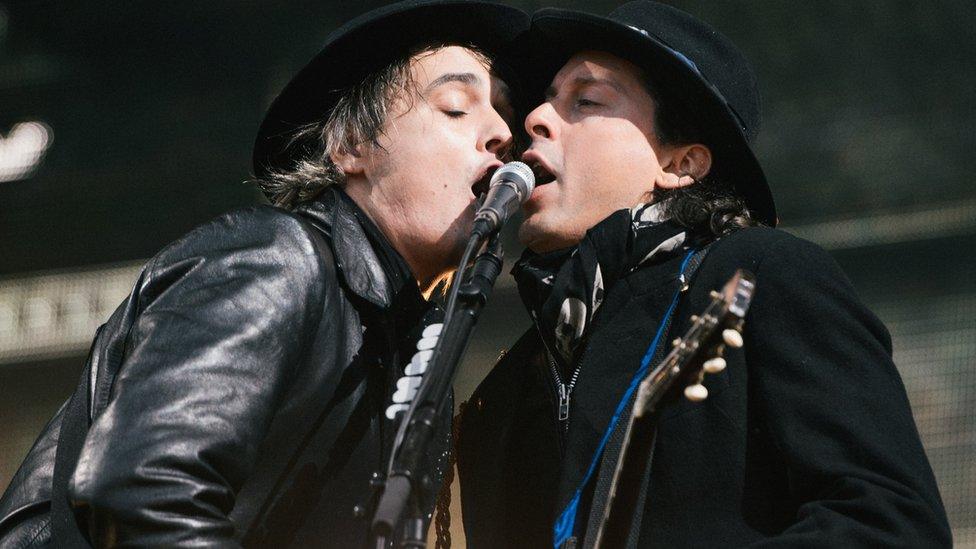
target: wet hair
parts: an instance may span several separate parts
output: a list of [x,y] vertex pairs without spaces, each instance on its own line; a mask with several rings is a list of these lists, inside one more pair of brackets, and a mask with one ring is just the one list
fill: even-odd
[[[272,171],[254,181],[274,205],[289,209],[314,198],[330,185],[342,185],[345,181],[345,173],[332,159],[333,154],[354,152],[361,145],[381,147],[378,141],[384,125],[403,100],[406,113],[420,94],[411,73],[411,62],[454,44],[442,43],[431,43],[419,46],[342,91],[338,100],[327,117],[299,128],[291,137],[289,148],[304,151],[289,169]],[[491,66],[492,60],[485,52],[471,45],[457,44],[472,51],[477,58],[487,66]]]
[[[714,237],[720,237],[742,228],[763,225],[752,214],[728,175],[714,161],[708,174],[689,185],[671,189],[658,189],[654,190],[653,203],[664,203],[664,212],[672,221],[695,232]],[[691,112],[690,107],[685,105],[672,94],[668,94],[649,77],[644,74],[644,84],[655,104],[654,131],[661,145],[676,146],[705,142],[702,121]]]

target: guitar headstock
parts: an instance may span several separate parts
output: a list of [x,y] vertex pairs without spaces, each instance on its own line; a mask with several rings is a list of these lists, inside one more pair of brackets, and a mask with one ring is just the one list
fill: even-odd
[[740,269],[725,285],[721,292],[712,290],[710,303],[702,313],[691,317],[692,323],[684,336],[673,341],[673,348],[661,363],[642,381],[635,406],[635,415],[639,416],[654,409],[665,393],[681,379],[686,383],[682,393],[687,399],[697,402],[707,398],[708,392],[702,382],[706,374],[717,374],[726,368],[724,354],[726,347],[738,348],[743,345],[742,326],[755,289],[755,278],[750,272]]

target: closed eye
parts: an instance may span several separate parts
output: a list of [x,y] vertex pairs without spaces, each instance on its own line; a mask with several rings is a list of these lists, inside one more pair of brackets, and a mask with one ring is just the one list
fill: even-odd
[[443,111],[448,117],[453,118],[460,118],[466,115],[468,113],[464,111],[454,110]]

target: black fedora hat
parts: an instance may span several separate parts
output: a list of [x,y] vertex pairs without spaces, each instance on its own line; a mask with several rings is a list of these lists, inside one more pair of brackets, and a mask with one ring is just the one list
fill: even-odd
[[[622,5],[605,17],[582,12],[549,8],[536,12],[532,19],[532,62],[536,64],[535,74],[545,73],[550,79],[573,53],[589,50],[604,51],[629,61],[646,71],[658,89],[672,104],[676,102],[684,107],[681,111],[695,117],[704,134],[702,138],[713,152],[715,169],[733,183],[754,215],[765,224],[775,226],[777,222],[774,201],[762,169],[750,146],[758,133],[761,121],[760,99],[755,76],[747,60],[729,39],[693,16],[670,6],[647,0],[636,0]],[[549,84],[536,79],[531,85],[538,93]]]
[[285,87],[270,106],[260,126],[253,151],[253,170],[258,177],[290,168],[303,152],[303,144],[292,141],[295,131],[309,124],[326,118],[345,89],[359,82],[365,77],[422,44],[441,42],[473,45],[491,54],[502,54],[515,37],[529,29],[529,16],[521,10],[496,3],[464,0],[408,0],[379,8],[355,18],[330,34],[321,50]]

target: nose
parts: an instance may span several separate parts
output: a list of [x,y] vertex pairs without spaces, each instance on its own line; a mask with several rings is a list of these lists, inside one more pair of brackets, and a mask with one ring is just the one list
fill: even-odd
[[529,113],[525,120],[525,128],[532,140],[541,139],[555,139],[555,126],[553,119],[555,112],[551,103],[547,101],[542,103]]
[[492,120],[491,126],[487,134],[486,140],[483,147],[500,159],[509,154],[513,144],[513,135],[508,125],[502,116],[496,113]]

